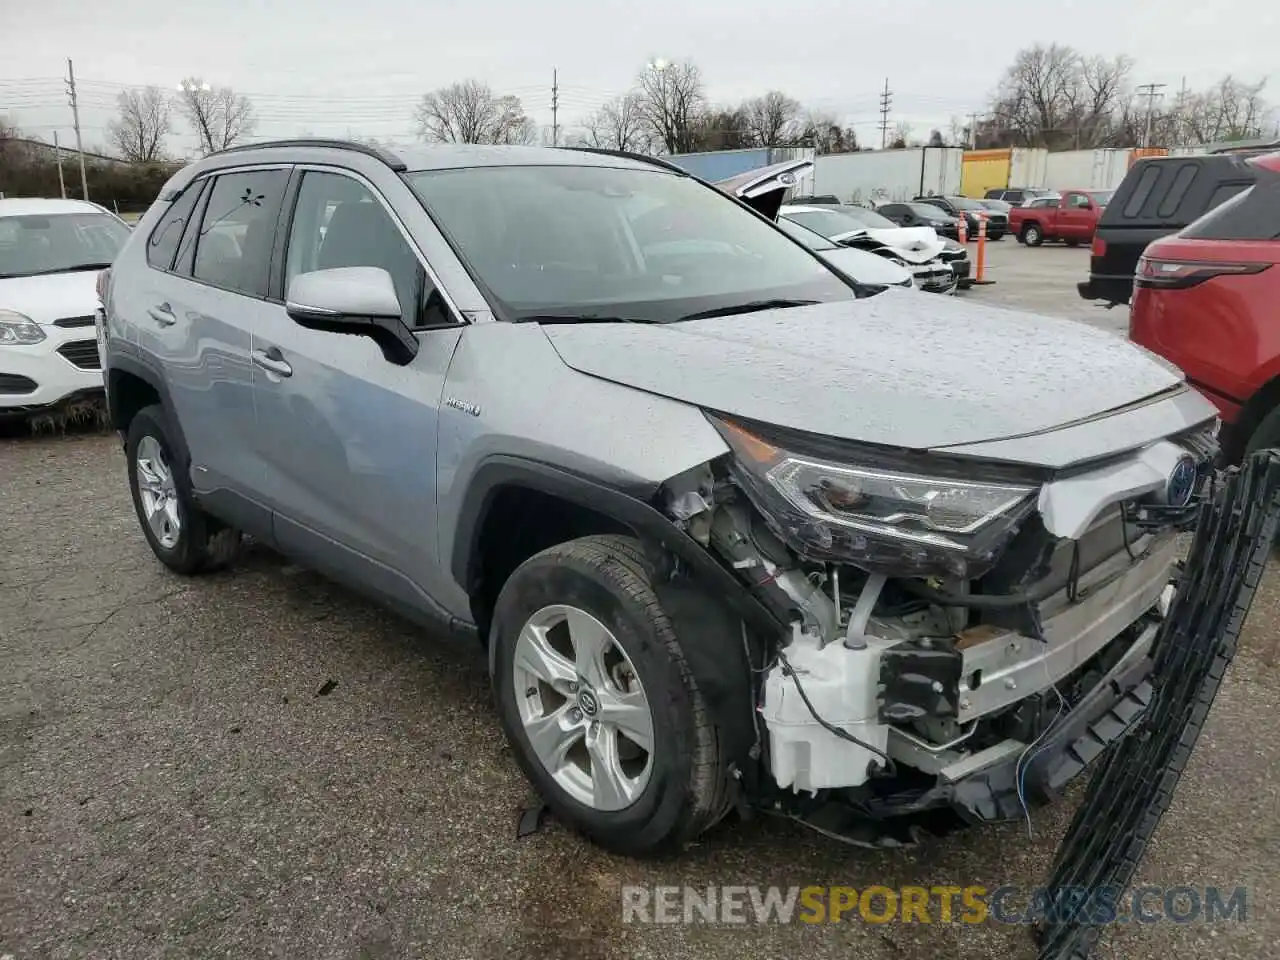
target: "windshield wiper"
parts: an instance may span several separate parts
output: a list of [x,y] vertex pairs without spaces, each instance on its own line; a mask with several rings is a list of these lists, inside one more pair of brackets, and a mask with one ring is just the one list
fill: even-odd
[[66,266],[20,274],[4,274],[0,276],[7,279],[25,277],[41,276],[54,274],[106,269],[111,267],[111,262],[89,263]]
[[559,323],[622,323],[651,324],[663,322],[651,318],[631,317],[586,313],[550,313],[544,314],[521,315],[514,318],[513,322],[519,323],[530,322],[546,324]]
[[703,310],[680,317],[680,321],[685,321],[728,316],[777,309],[815,305],[821,301],[802,299],[768,299]]

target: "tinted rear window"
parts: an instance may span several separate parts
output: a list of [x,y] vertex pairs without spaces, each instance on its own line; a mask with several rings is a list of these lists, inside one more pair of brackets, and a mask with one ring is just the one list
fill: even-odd
[[1280,176],[1265,173],[1251,188],[1237,193],[1206,214],[1183,231],[1182,235],[1189,238],[1227,240],[1270,240],[1280,238]]

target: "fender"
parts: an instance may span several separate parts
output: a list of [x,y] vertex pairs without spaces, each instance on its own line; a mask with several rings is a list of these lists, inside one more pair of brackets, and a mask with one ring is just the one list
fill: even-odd
[[629,491],[607,486],[600,482],[544,463],[506,455],[486,457],[472,476],[460,511],[450,563],[454,579],[468,591],[478,574],[479,560],[475,548],[488,511],[498,491],[511,487],[531,489],[578,505],[610,518],[633,532],[639,539],[660,548],[678,560],[711,596],[719,597],[738,616],[762,636],[776,636],[787,629],[782,615],[771,610],[702,546],[646,501],[656,493],[657,487]]
[[120,391],[113,383],[121,373],[127,373],[146,383],[154,389],[166,414],[169,427],[173,433],[172,442],[181,448],[179,453],[184,463],[190,463],[190,450],[175,410],[166,380],[160,372],[148,363],[134,356],[114,352],[109,359],[105,374],[105,381],[110,419],[124,443],[126,431],[121,428]]

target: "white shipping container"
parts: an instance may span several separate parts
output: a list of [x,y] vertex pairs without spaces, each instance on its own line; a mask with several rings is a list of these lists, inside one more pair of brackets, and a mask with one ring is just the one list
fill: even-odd
[[897,150],[870,151],[819,156],[815,161],[813,193],[834,195],[844,202],[879,203],[908,200],[920,195],[935,194],[959,194],[963,153],[962,148],[910,148]]
[[1129,149],[1108,148],[1102,149],[1057,152],[1049,154],[1045,185],[1055,190],[1082,189],[1109,190],[1117,188],[1129,169],[1131,153]]
[[1047,187],[1047,163],[1049,154],[1047,149],[1016,147],[1011,152],[1008,184],[1009,188],[1032,187]]

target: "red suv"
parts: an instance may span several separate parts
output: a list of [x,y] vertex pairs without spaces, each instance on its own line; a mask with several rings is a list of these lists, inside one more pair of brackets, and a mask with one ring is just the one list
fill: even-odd
[[1250,159],[1258,173],[1254,184],[1176,233],[1148,244],[1137,266],[1130,316],[1130,339],[1172,361],[1186,373],[1189,381],[1220,409],[1223,422],[1223,454],[1232,463],[1256,449],[1280,446],[1280,152]]

